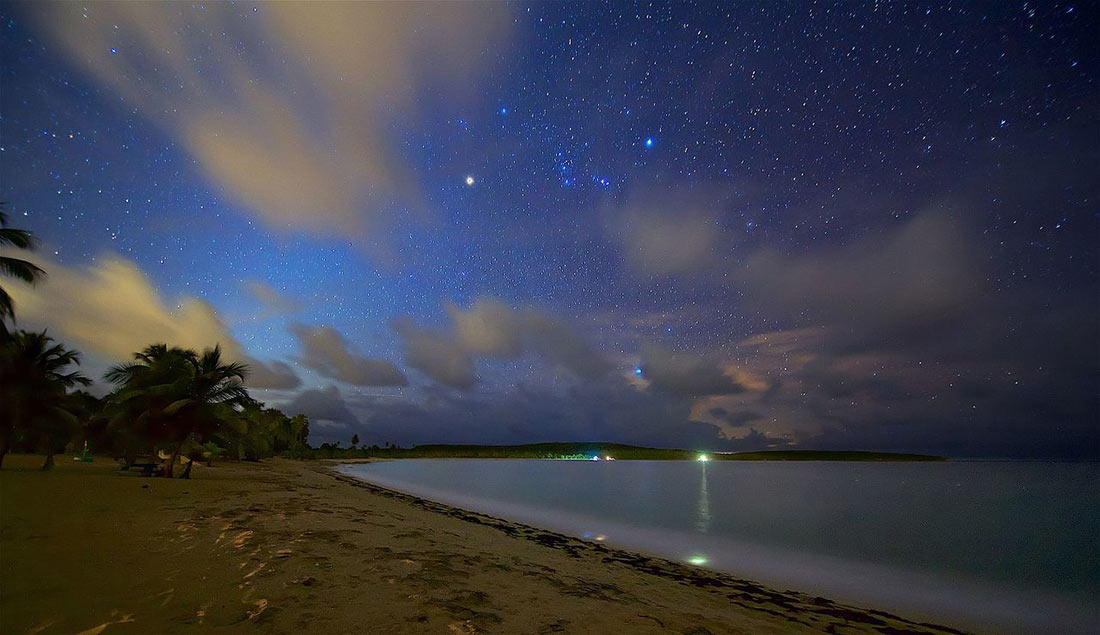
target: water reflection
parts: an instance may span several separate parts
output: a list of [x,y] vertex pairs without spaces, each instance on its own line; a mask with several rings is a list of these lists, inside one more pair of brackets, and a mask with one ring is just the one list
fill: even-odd
[[702,533],[707,533],[709,530],[711,518],[709,507],[709,497],[707,483],[707,466],[706,462],[701,462],[701,478],[700,489],[697,507],[697,512],[696,529]]

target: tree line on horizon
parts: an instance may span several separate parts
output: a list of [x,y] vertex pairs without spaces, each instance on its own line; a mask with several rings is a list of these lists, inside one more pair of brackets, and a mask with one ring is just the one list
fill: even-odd
[[[130,466],[143,456],[167,454],[161,475],[171,478],[182,455],[189,459],[181,478],[188,478],[195,459],[209,462],[222,455],[239,460],[254,460],[274,456],[303,457],[311,450],[308,444],[309,420],[303,415],[289,416],[250,397],[244,383],[250,369],[245,364],[225,361],[218,346],[198,352],[157,342],[134,354],[133,361],[110,367],[104,378],[116,388],[100,399],[81,389],[92,381],[78,370],[81,354],[64,346],[45,333],[15,329],[15,308],[11,297],[0,285],[0,466],[10,450],[46,453],[42,469],[48,470],[54,465],[54,455],[66,447],[86,444],[92,451],[121,458]],[[38,266],[20,258],[0,256],[0,273],[33,285],[47,273]],[[29,231],[9,227],[6,212],[0,207],[0,246],[32,250],[37,241]]]

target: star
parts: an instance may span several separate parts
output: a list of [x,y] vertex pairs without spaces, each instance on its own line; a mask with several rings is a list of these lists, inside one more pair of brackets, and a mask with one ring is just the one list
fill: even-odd
[[470,187],[472,187],[475,183],[475,178],[471,175],[467,175],[465,178],[465,184]]
[[646,148],[651,148],[655,145],[655,141],[653,137],[649,137],[644,140],[644,144]]

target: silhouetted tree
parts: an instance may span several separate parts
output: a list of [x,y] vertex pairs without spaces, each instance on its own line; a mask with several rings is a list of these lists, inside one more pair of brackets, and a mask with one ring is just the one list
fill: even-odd
[[79,353],[65,348],[43,332],[16,331],[5,335],[0,344],[0,466],[10,448],[14,435],[20,434],[32,440],[40,440],[44,443],[47,456],[42,470],[52,469],[55,444],[67,441],[77,424],[77,418],[69,411],[78,407],[76,400],[68,395],[67,390],[77,385],[90,385],[90,380],[75,370],[66,372],[72,366],[79,366],[80,360]]
[[[16,278],[28,283],[32,284],[45,274],[44,270],[28,261],[6,256],[0,256],[0,274]],[[0,247],[9,246],[21,249],[31,250],[35,248],[37,242],[32,233],[28,231],[8,227],[8,217],[0,202]],[[4,288],[0,286],[0,338],[9,338],[9,332],[5,320],[10,319],[15,322],[13,301]]]
[[106,379],[121,386],[110,399],[118,411],[113,419],[125,426],[146,433],[141,435],[167,444],[172,451],[164,475],[170,478],[185,442],[201,442],[226,422],[239,417],[239,410],[252,403],[243,384],[248,371],[247,365],[237,363],[223,363],[219,346],[204,350],[201,356],[193,351],[160,344],[148,347],[135,355],[135,362],[115,366],[108,371]]
[[352,449],[356,449],[357,445],[359,444],[360,440],[357,433],[352,435],[351,444]]

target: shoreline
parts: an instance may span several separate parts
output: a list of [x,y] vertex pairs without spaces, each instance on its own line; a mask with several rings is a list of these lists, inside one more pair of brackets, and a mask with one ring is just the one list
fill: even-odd
[[[855,607],[819,596],[792,590],[779,591],[765,585],[729,574],[708,570],[659,557],[588,541],[572,536],[435,501],[375,484],[341,472],[339,466],[370,463],[370,459],[347,461],[341,460],[324,467],[334,478],[353,486],[439,514],[498,530],[513,538],[531,541],[542,546],[559,550],[574,558],[596,557],[606,564],[622,564],[642,573],[672,580],[678,583],[725,595],[734,605],[775,615],[810,626],[828,628],[828,624],[822,626],[818,620],[838,618],[874,627],[890,627],[889,622],[898,622],[912,629],[926,629],[911,632],[966,633],[952,627],[907,619],[884,610]],[[806,613],[806,622],[791,616]],[[768,608],[768,604],[779,607],[784,613]]]
[[0,608],[6,633],[190,633],[197,632],[316,633],[379,632],[444,633],[750,633],[865,632],[956,633],[960,631],[791,591],[786,591],[452,507],[376,486],[336,471],[344,461],[302,462],[278,459],[255,463],[223,463],[195,469],[191,481],[122,476],[113,462],[97,458],[92,464],[60,461],[53,472],[39,472],[40,457],[13,454],[0,472],[0,550]]

